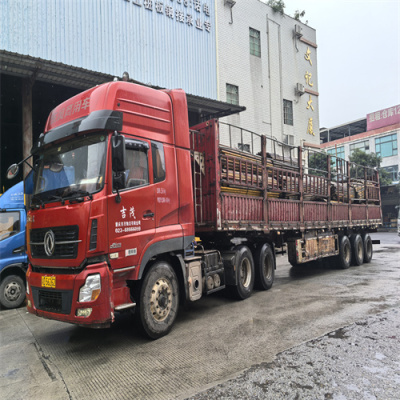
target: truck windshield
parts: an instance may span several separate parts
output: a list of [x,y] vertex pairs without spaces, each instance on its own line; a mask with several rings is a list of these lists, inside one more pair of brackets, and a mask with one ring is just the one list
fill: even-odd
[[89,195],[102,189],[104,182],[106,160],[107,136],[105,133],[96,133],[55,145],[44,150],[40,155],[35,174],[32,201],[38,200],[39,202],[50,201],[56,201],[75,196]]

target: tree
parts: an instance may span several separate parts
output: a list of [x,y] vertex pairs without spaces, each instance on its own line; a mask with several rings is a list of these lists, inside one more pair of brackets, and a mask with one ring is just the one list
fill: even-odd
[[320,176],[324,176],[326,177],[328,173],[328,167],[327,158],[328,156],[326,154],[312,151],[309,151],[308,158],[308,165],[310,172],[310,174]]
[[[379,172],[381,186],[386,186],[391,184],[392,180],[389,174],[386,170],[380,168],[381,157],[373,153],[367,153],[359,149],[355,149],[352,154],[349,158],[350,162],[360,165],[365,166],[372,168],[378,168]],[[361,169],[356,166],[351,166],[351,176],[360,176],[362,172],[361,173]]]
[[283,0],[269,0],[267,4],[271,7],[274,12],[278,12],[283,15],[284,13],[285,4]]

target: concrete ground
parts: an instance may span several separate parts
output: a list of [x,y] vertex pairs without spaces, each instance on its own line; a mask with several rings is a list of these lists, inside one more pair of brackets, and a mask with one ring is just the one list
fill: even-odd
[[[249,300],[238,302],[217,294],[204,298],[193,304],[190,310],[181,310],[176,325],[169,335],[156,341],[150,341],[142,337],[134,326],[129,314],[120,315],[109,330],[90,330],[63,323],[41,319],[27,313],[24,308],[0,311],[0,399],[148,399],[223,398],[242,399],[248,391],[254,398],[280,398],[391,399],[392,393],[400,393],[398,375],[400,367],[398,351],[400,299],[399,292],[400,270],[399,266],[400,240],[394,233],[379,233],[382,243],[376,246],[372,263],[346,270],[320,265],[299,270],[291,268],[284,256],[279,256],[275,283],[272,289],[266,292],[255,291]],[[382,391],[387,385],[391,391]]]
[[400,308],[395,308],[336,330],[278,354],[273,362],[256,365],[248,369],[235,378],[214,386],[196,395],[189,397],[188,400],[235,399],[247,400],[278,399],[321,399],[344,400],[348,399],[371,400],[398,400],[400,396]]

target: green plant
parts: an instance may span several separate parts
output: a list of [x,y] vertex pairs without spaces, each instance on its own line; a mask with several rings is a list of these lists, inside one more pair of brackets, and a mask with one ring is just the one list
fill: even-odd
[[295,20],[300,21],[300,18],[303,18],[305,14],[305,10],[301,11],[300,10],[296,10],[294,14],[294,18]]
[[284,13],[285,4],[283,0],[269,0],[267,4],[271,7],[274,12],[278,12],[283,15]]
[[[313,175],[322,176],[327,176],[328,170],[327,155],[322,153],[314,152],[309,152],[308,159],[308,166],[310,171],[309,173]],[[331,164],[332,166],[332,162],[331,160]]]

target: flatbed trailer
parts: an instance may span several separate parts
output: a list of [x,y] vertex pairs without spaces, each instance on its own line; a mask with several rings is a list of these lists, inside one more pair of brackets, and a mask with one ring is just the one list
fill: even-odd
[[[368,233],[375,230],[381,221],[379,178],[377,171],[350,163],[310,149],[285,145],[271,138],[213,120],[202,123],[189,129],[186,95],[182,90],[157,90],[126,82],[113,82],[97,86],[67,100],[52,111],[38,142],[32,150],[34,169],[30,207],[27,218],[27,251],[29,258],[27,277],[27,310],[38,316],[94,328],[107,327],[115,320],[115,313],[133,311],[148,337],[156,339],[168,333],[173,326],[180,304],[199,300],[203,296],[223,289],[242,301],[250,296],[254,286],[265,291],[273,286],[276,264],[275,252],[287,245],[289,262],[296,266],[328,256],[340,269],[372,260],[372,241]],[[16,176],[19,167],[15,163],[7,172],[8,177]]]
[[[339,158],[319,152],[314,149],[287,145],[276,140],[215,120],[193,127],[191,132],[192,168],[195,203],[196,232],[214,243],[217,237],[223,242],[234,237],[244,236],[250,242],[269,240],[276,247],[288,244],[290,262],[295,265],[329,256],[338,256],[340,237],[361,235],[364,240],[368,232],[375,231],[382,220],[378,170],[356,165]],[[371,249],[369,235],[365,246]],[[237,149],[231,148],[233,142],[237,143]],[[246,147],[248,151],[237,150]],[[243,137],[248,142],[243,144]]]

